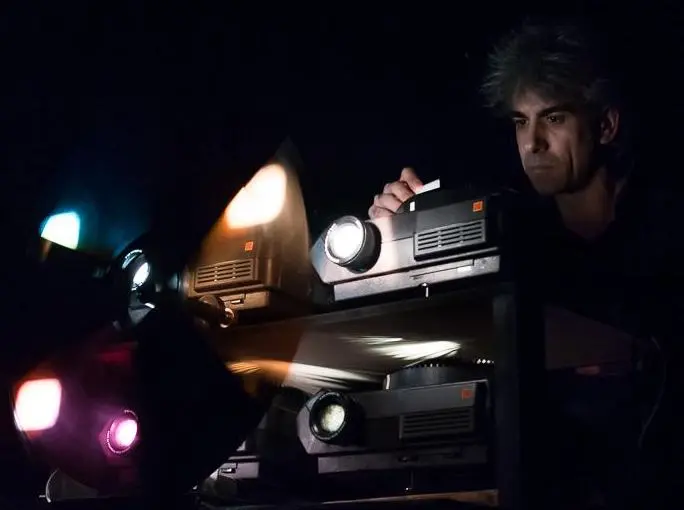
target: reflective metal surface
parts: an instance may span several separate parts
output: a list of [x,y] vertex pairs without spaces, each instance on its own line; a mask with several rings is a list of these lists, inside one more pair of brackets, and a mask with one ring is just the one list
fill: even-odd
[[380,386],[383,378],[387,373],[408,365],[446,357],[460,357],[471,361],[490,356],[493,335],[491,290],[452,294],[427,299],[418,299],[329,313],[284,322],[245,327],[237,327],[226,334],[225,339],[218,342],[217,348],[233,370],[239,373],[261,373],[268,377],[281,379],[286,384],[312,393],[321,388],[349,389],[364,386]]
[[[232,329],[217,341],[217,349],[230,368],[237,373],[257,374],[310,393],[322,388],[337,389],[357,389],[365,387],[379,387],[385,374],[406,366],[452,356],[475,364],[496,362],[493,358],[494,329],[491,299],[497,288],[492,286],[483,289],[464,291],[317,315],[300,319]],[[546,366],[550,370],[601,364],[616,364],[626,366],[630,363],[632,340],[627,334],[559,308],[546,307]]]

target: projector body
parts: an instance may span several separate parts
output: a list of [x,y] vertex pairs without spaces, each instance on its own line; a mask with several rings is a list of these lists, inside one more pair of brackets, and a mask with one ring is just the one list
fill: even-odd
[[[500,195],[486,195],[466,200],[456,198],[448,192],[438,190],[419,195],[406,204],[401,214],[364,221],[351,217],[344,217],[334,223],[317,240],[311,250],[311,258],[315,271],[324,283],[333,287],[334,301],[339,301],[387,293],[410,288],[498,273],[501,269],[501,214],[504,198]],[[353,256],[337,256],[336,251],[350,252]],[[364,232],[354,238],[353,229]],[[355,254],[352,245],[362,243]],[[337,238],[347,234],[347,240]]]
[[247,231],[233,232],[229,237],[216,239],[214,246],[195,261],[193,268],[186,273],[185,288],[188,297],[198,299],[208,295],[217,297],[224,306],[235,312],[257,311],[262,310],[272,315],[287,314],[301,309],[307,301],[310,291],[310,273],[303,269],[301,262],[289,260],[285,252],[288,248],[284,246],[280,235],[273,229],[266,227],[254,227]]
[[311,266],[309,260],[309,235],[305,208],[297,176],[301,163],[296,150],[291,143],[287,142],[282,145],[269,164],[262,168],[231,202],[205,239],[199,251],[186,269],[182,278],[182,290],[188,299],[196,299],[224,307],[231,316],[248,318],[267,319],[299,315],[310,311],[311,279]]
[[[389,483],[402,485],[401,490],[407,490],[406,474],[413,482],[411,490],[431,492],[456,489],[457,477],[469,478],[468,486],[473,487],[473,478],[482,477],[491,467],[490,455],[491,404],[488,379],[475,379],[447,382],[455,379],[441,377],[447,371],[454,371],[453,367],[432,366],[407,368],[387,378],[384,390],[342,394],[324,390],[311,399],[301,410],[297,419],[298,436],[307,453],[317,459],[319,475],[328,486],[352,481],[356,476],[364,479],[363,487],[376,487],[379,492],[392,493]],[[405,377],[418,371],[419,377]],[[435,478],[443,478],[442,487]],[[422,476],[424,484],[418,483]]]

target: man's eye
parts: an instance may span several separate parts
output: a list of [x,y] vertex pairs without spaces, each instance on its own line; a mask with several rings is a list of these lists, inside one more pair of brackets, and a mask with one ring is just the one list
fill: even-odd
[[548,122],[552,124],[562,124],[565,119],[563,115],[555,114],[551,115],[548,115],[547,118]]
[[525,119],[519,118],[515,118],[514,120],[513,118],[514,125],[518,128],[525,126],[527,124],[527,120]]

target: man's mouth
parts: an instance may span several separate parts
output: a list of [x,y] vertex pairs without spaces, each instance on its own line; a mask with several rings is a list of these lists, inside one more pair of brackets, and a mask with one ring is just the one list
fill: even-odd
[[533,165],[527,167],[528,171],[532,173],[542,173],[547,172],[553,168],[553,166],[551,165]]

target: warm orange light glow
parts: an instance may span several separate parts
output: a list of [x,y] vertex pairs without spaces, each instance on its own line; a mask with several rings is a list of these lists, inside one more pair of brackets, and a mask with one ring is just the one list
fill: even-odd
[[287,180],[285,171],[282,166],[275,164],[266,166],[259,170],[246,186],[242,188],[231,202],[226,210],[226,220],[230,228],[244,228],[268,223],[276,219],[282,210],[285,202]]
[[18,430],[26,432],[46,430],[52,428],[58,420],[61,405],[62,389],[60,381],[55,378],[30,380],[23,383],[18,391],[15,403],[14,416]]

